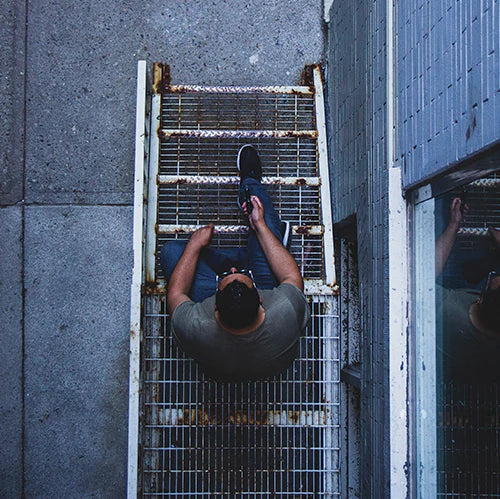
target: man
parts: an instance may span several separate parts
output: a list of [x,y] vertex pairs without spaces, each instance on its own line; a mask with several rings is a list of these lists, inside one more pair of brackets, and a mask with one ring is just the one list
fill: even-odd
[[[167,309],[171,317],[172,333],[187,354],[196,359],[207,374],[216,379],[226,381],[254,380],[275,375],[289,367],[296,355],[299,336],[306,326],[310,317],[309,307],[303,292],[303,280],[296,263],[286,248],[288,225],[282,223],[261,180],[261,162],[253,146],[245,145],[238,152],[237,165],[240,175],[238,206],[247,214],[250,226],[247,247],[228,250],[216,250],[208,248],[213,232],[212,224],[195,231],[187,243],[173,241],[164,245],[161,254],[161,263],[168,281]],[[249,190],[251,207],[245,200],[245,189]]]
[[[500,380],[500,275],[493,269],[486,276],[481,293],[470,287],[450,289],[436,285],[437,309],[436,317],[442,329],[442,343],[445,379],[467,382],[479,382]],[[468,209],[466,205],[461,209],[462,200],[455,198],[451,205],[448,225],[436,242],[436,278],[440,275],[453,247],[459,228]],[[500,231],[490,227],[489,234],[495,246],[500,248]]]

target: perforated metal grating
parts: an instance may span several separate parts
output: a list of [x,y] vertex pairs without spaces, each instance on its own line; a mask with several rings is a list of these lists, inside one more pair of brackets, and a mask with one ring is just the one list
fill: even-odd
[[291,176],[304,177],[317,175],[317,149],[316,140],[308,138],[252,139],[203,138],[177,137],[162,142],[160,148],[160,160],[159,169],[162,174],[178,174],[182,172],[187,175],[235,175],[235,158],[240,147],[245,144],[252,144],[258,149],[261,160],[266,167],[266,175],[273,176]]
[[500,497],[500,459],[499,455],[500,437],[500,385],[493,383],[484,385],[472,384],[461,384],[449,382],[442,386],[443,404],[438,413],[438,447],[441,457],[437,470],[438,478],[438,497]]
[[[318,166],[318,137],[314,88],[309,87],[260,89],[223,89],[163,86],[161,97],[153,96],[152,117],[159,116],[158,134],[153,133],[150,164],[146,274],[151,279],[142,296],[142,314],[140,462],[139,492],[144,496],[198,497],[203,496],[299,497],[338,496],[340,489],[338,407],[339,396],[338,321],[336,297],[326,285],[327,295],[316,292],[310,297],[312,322],[300,341],[298,357],[292,368],[278,378],[249,383],[217,383],[205,378],[194,361],[186,357],[173,341],[169,333],[165,299],[163,276],[156,257],[162,245],[170,239],[188,239],[195,228],[212,222],[219,228],[210,244],[215,247],[237,247],[246,245],[246,221],[237,208],[238,173],[235,164],[238,151],[243,144],[251,143],[258,150],[263,166],[263,180],[280,215],[295,227],[289,248],[306,279],[326,284],[324,219],[321,203],[321,184]],[[215,131],[222,136],[206,137]]]
[[335,324],[338,319],[330,299],[323,297],[314,297],[311,304],[312,324],[300,341],[298,357],[292,369],[275,379],[249,383],[218,383],[205,379],[194,362],[177,347],[168,333],[168,320],[164,295],[150,295],[144,298],[144,356],[142,360],[144,418],[142,433],[142,495],[181,497],[214,496],[314,497],[338,495],[339,486],[338,367],[338,340]]

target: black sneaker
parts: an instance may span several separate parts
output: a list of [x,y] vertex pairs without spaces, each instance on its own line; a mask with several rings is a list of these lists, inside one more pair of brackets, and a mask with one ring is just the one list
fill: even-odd
[[[262,177],[262,172],[260,159],[257,152],[253,146],[249,145],[244,145],[239,150],[237,158],[237,167],[240,173],[240,182],[249,177],[253,178],[260,181]],[[238,197],[237,201],[238,207],[242,210],[242,205],[245,200],[242,194]]]
[[282,221],[281,231],[282,237],[282,243],[284,247],[288,249],[289,244],[290,240],[289,235],[290,237],[290,230],[291,226],[289,221]]
[[253,178],[259,181],[261,180],[262,176],[261,162],[257,152],[253,146],[249,145],[245,145],[240,148],[238,153],[237,160],[237,167],[240,173],[240,182],[249,177]]

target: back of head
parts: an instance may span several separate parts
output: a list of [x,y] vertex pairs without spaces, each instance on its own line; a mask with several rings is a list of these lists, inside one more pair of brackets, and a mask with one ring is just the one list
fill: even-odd
[[222,290],[216,292],[216,306],[221,321],[225,326],[236,329],[241,329],[253,323],[256,317],[260,303],[259,294],[254,286],[250,287],[237,280],[233,280]]
[[500,336],[500,288],[489,291],[482,296],[482,300],[479,306],[479,317],[482,323],[487,327],[489,331],[496,333]]

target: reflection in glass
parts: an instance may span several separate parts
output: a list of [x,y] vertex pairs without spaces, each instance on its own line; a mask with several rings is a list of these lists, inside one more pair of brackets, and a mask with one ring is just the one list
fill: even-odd
[[436,250],[436,323],[438,458],[438,495],[453,494],[500,496],[500,396],[499,392],[500,368],[500,181],[494,176],[467,185],[437,199],[435,204]]

